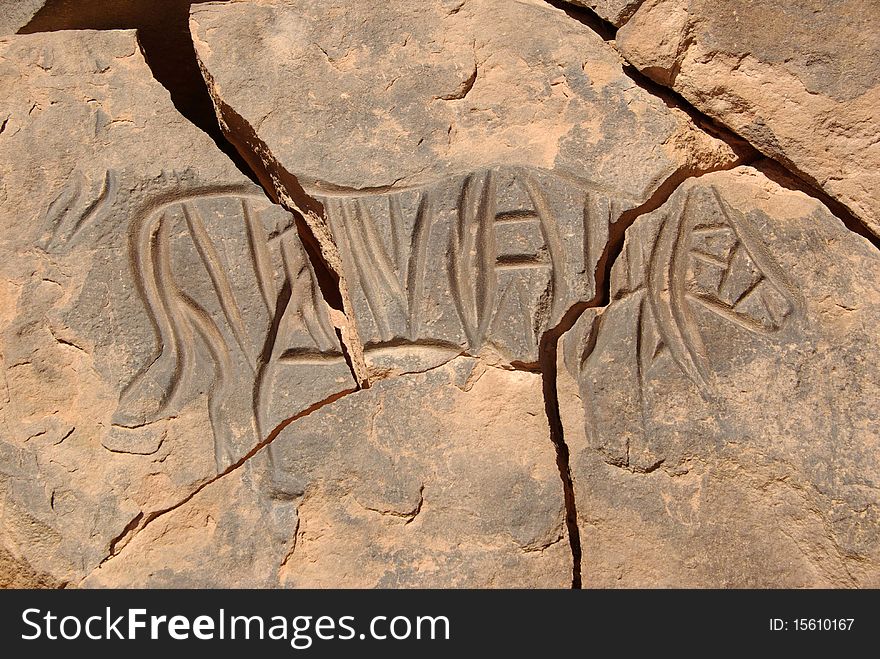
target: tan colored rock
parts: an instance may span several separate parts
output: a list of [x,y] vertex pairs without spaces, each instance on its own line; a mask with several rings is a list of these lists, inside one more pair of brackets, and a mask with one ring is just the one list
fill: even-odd
[[[120,546],[125,537],[156,512],[173,505],[255,448],[281,420],[354,385],[289,213],[272,204],[201,132],[178,115],[165,90],[152,79],[132,32],[81,31],[0,38],[0,200],[0,429],[0,491],[0,544],[14,584],[28,584],[32,578],[74,584]],[[283,363],[284,350],[317,349],[316,342],[338,356],[321,370]]]
[[0,0],[0,36],[13,34],[29,23],[32,18],[46,5],[46,0]]
[[616,27],[620,27],[630,19],[644,0],[564,0],[570,4],[590,9],[603,19],[611,23]]
[[569,307],[595,296],[594,272],[612,226],[625,211],[641,205],[665,182],[684,173],[729,166],[739,158],[732,147],[697,128],[688,117],[637,87],[623,72],[618,54],[592,31],[544,2],[493,0],[415,4],[403,1],[258,0],[193,6],[191,24],[197,53],[226,133],[288,208],[301,210],[321,241],[325,257],[341,276],[345,309],[356,325],[350,348],[357,364],[362,351],[373,377],[388,367],[370,351],[405,344],[431,345],[450,354],[491,352],[506,363],[535,363],[540,334],[557,324]]
[[[744,168],[687,181],[660,209],[639,219],[627,233],[625,250],[613,269],[610,306],[586,313],[565,340],[566,361],[580,388],[561,380],[580,525],[586,586],[753,587],[876,587],[880,582],[880,536],[877,513],[880,478],[880,382],[875,365],[880,355],[880,256],[866,240],[851,233],[821,204],[801,193],[785,190],[752,169]],[[574,413],[576,396],[582,398],[586,425]]]
[[565,532],[563,495],[544,410],[540,375],[485,367],[479,360],[462,357],[432,371],[383,381],[370,389],[353,393],[287,426],[272,444],[241,468],[205,488],[189,502],[147,525],[123,550],[84,581],[86,586],[130,586],[437,587],[570,587],[572,555]]
[[750,0],[648,0],[617,34],[617,45],[625,57],[649,77],[674,89],[703,112],[721,121],[764,153],[799,171],[860,218],[875,234],[880,235],[880,82],[880,13],[872,0],[765,2]]

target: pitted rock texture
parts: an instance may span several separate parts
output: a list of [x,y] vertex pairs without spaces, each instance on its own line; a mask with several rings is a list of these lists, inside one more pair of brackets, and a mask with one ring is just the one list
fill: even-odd
[[878,504],[880,429],[880,379],[873,365],[880,353],[880,254],[863,238],[853,235],[816,200],[784,189],[748,168],[686,181],[658,211],[640,218],[628,231],[625,248],[612,273],[611,302],[604,310],[585,313],[565,339],[566,361],[583,398],[585,433],[568,426],[588,582],[596,586],[730,586],[735,587],[878,586],[880,575]]
[[617,35],[617,44],[622,54],[645,74],[678,92],[697,108],[725,124],[764,153],[795,169],[845,206],[880,236],[880,65],[880,11],[873,0],[846,0],[840,3],[811,0],[758,2],[753,0],[647,0]]

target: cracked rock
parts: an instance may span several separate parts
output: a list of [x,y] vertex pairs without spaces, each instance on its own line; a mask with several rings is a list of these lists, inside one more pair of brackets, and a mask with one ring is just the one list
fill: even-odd
[[[880,413],[873,401],[880,399],[880,382],[875,365],[880,355],[880,256],[866,240],[851,233],[817,200],[782,188],[748,167],[686,181],[660,209],[639,219],[628,231],[624,251],[613,268],[610,305],[585,313],[565,339],[566,362],[580,392],[569,377],[565,385],[566,426],[584,551],[583,574],[587,586],[876,587],[880,582],[880,540],[877,514],[880,479]],[[573,407],[578,394],[583,402],[585,425]]]
[[[0,487],[5,505],[0,510],[0,567],[17,586],[37,581],[76,582],[123,542],[122,532],[131,522],[171,505],[249,451],[283,420],[354,383],[292,218],[238,171],[208,137],[178,115],[165,90],[153,80],[139,50],[133,31],[79,31],[0,38],[0,89],[15,91],[0,100],[0,181],[2,240],[0,247]],[[320,369],[286,362],[287,353],[320,349],[327,355]]]
[[629,20],[640,6],[644,0],[564,0],[570,4],[590,9],[603,19],[617,27],[621,26]]
[[647,0],[617,35],[617,44],[624,56],[645,74],[678,92],[698,109],[728,126],[758,149],[800,173],[846,207],[876,234],[880,236],[880,81],[880,14],[873,0],[826,2],[811,0],[756,2],[749,0]]
[[351,352],[363,356],[372,377],[389,369],[388,352],[397,347],[399,365],[408,370],[460,354],[490,353],[503,363],[535,364],[540,335],[557,324],[573,304],[595,297],[594,272],[612,226],[624,212],[642,204],[672,175],[730,166],[740,158],[734,148],[697,128],[684,112],[669,107],[634,84],[624,73],[617,53],[596,34],[545,3],[490,0],[420,4],[395,0],[317,2],[308,0],[205,4],[192,7],[191,26],[198,56],[225,132],[285,204],[303,212],[322,244],[325,257],[341,277],[347,312],[354,322]]
[[[119,553],[84,581],[86,586],[365,587],[569,587],[572,556],[565,537],[563,498],[557,469],[549,443],[539,375],[487,367],[477,359],[462,357],[429,372],[402,376],[349,395],[288,425],[268,447],[238,470],[212,483],[186,504],[152,522]],[[425,410],[426,395],[431,398],[430,410]]]

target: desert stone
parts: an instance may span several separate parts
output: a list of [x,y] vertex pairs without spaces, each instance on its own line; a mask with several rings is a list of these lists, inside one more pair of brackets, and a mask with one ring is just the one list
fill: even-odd
[[[217,149],[212,140],[177,114],[165,90],[151,78],[133,33],[81,31],[0,38],[0,117],[0,194],[2,198],[0,254],[0,353],[2,361],[0,468],[4,505],[0,514],[3,564],[15,565],[14,573],[61,583],[75,583],[115,550],[126,533],[244,457],[281,421],[326,398],[355,386],[290,213],[276,206]],[[285,353],[322,349],[331,356],[321,369],[285,362]]]
[[194,499],[147,525],[124,549],[86,579],[86,586],[361,587],[570,587],[573,559],[565,531],[563,495],[544,410],[540,375],[499,369],[466,356],[428,372],[383,380],[370,389],[357,392],[289,424],[270,445],[238,471],[206,487]]
[[565,408],[583,547],[585,584],[594,586],[875,587],[880,583],[880,539],[877,513],[880,478],[880,382],[875,365],[880,355],[880,255],[866,240],[849,232],[821,203],[799,192],[788,191],[753,170],[742,168],[685,182],[660,209],[639,219],[627,233],[625,250],[613,269],[610,306],[586,313],[565,339],[566,360],[583,402],[584,420],[577,418],[569,379]]
[[13,34],[29,23],[32,18],[46,5],[46,0],[0,0],[0,36]]
[[721,121],[766,154],[799,172],[843,204],[880,236],[880,81],[880,13],[874,0],[846,0],[838,3],[810,0],[758,2],[754,0],[648,0],[618,33],[617,44],[624,56],[649,77],[673,88],[700,110]]
[[372,375],[389,367],[370,352],[402,344],[429,346],[437,355],[490,352],[506,363],[535,364],[538,340],[575,303],[595,297],[594,272],[612,226],[622,214],[644,203],[664,182],[679,174],[731,166],[740,157],[730,145],[703,132],[686,115],[640,89],[624,74],[618,54],[596,34],[546,3],[496,0],[418,4],[402,1],[257,1],[199,5],[192,7],[191,26],[198,56],[226,133],[288,208],[301,210],[323,244],[325,256],[341,277],[346,311],[356,326],[354,357],[363,353]]
[[620,27],[630,19],[644,0],[564,0],[570,4],[590,9],[603,19],[611,23],[616,27]]

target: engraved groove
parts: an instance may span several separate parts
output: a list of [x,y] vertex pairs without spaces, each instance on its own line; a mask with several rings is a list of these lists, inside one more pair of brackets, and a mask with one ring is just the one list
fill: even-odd
[[392,337],[389,320],[385,311],[379,283],[376,279],[373,271],[366,262],[367,251],[357,226],[357,213],[352,213],[345,200],[339,202],[342,212],[343,228],[346,232],[350,248],[350,254],[359,275],[359,279],[366,298],[367,304],[376,323],[380,336],[387,339]]
[[199,212],[196,206],[184,203],[181,207],[194,243],[211,280],[224,314],[235,338],[246,358],[251,370],[255,373],[256,361],[248,340],[243,318],[235,298],[231,284],[227,276],[218,252],[209,235]]
[[256,277],[262,298],[268,314],[272,314],[277,296],[275,278],[271,263],[271,257],[268,246],[269,242],[268,235],[262,223],[250,210],[247,199],[242,198],[241,203],[247,231],[250,252]]
[[539,218],[542,235],[549,254],[553,285],[551,293],[551,317],[555,320],[561,313],[560,306],[567,297],[568,293],[564,275],[565,253],[559,229],[558,224],[543,193],[535,180],[529,174],[523,174],[523,178],[527,191]]
[[86,209],[76,222],[73,227],[67,239],[67,243],[72,243],[83,229],[93,221],[105,207],[113,202],[118,191],[118,182],[115,174],[112,170],[108,170],[105,175],[101,190],[98,196]]
[[420,335],[420,315],[427,261],[427,254],[433,216],[433,200],[430,192],[425,192],[420,198],[413,230],[412,243],[407,271],[407,303],[409,314],[408,326],[410,339],[414,340]]

